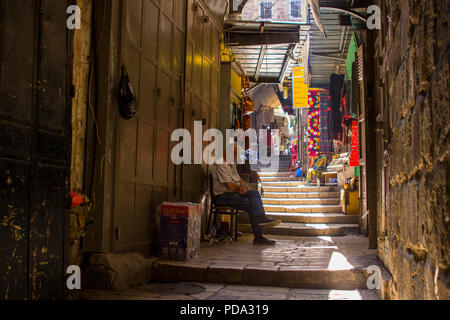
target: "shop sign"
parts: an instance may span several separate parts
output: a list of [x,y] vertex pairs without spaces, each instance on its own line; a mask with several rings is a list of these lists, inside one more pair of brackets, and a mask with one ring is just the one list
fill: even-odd
[[358,121],[353,121],[352,126],[351,150],[350,159],[350,167],[359,166],[359,134]]
[[293,104],[294,108],[308,108],[308,86],[305,82],[304,71],[304,67],[300,66],[295,66],[293,69],[293,77],[292,81],[293,97]]

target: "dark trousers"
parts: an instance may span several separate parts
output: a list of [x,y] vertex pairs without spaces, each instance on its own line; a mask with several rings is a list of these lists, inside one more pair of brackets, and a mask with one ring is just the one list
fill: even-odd
[[234,193],[228,192],[215,196],[215,206],[227,206],[239,210],[246,211],[249,216],[255,238],[261,237],[263,233],[261,227],[258,225],[257,220],[265,216],[265,213],[261,197],[258,191],[254,190],[249,190],[247,194],[243,195],[239,193]]

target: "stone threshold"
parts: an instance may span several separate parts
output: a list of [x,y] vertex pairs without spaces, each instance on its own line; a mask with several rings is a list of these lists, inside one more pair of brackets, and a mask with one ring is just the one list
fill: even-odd
[[195,282],[218,283],[265,286],[276,286],[290,288],[326,289],[335,290],[348,290],[367,289],[367,272],[362,268],[358,268],[347,270],[337,270],[313,269],[297,266],[272,266],[228,264],[213,264],[190,262],[182,262],[158,260],[153,262],[152,277],[152,281],[167,282]]
[[205,262],[193,260],[189,262],[166,260],[155,257],[151,258],[144,258],[136,254],[131,255],[107,253],[105,254],[95,254],[94,260],[102,260],[102,264],[95,265],[91,262],[86,271],[86,282],[83,286],[89,289],[123,290],[133,286],[148,282],[196,282],[267,286],[279,286],[289,288],[300,288],[346,290],[367,289],[367,283],[368,273],[366,268],[356,267],[352,269],[340,270],[330,270],[312,266],[278,265],[266,265],[256,262],[252,264],[236,262],[224,263]]
[[273,219],[279,219],[283,222],[290,223],[324,223],[333,224],[340,223],[353,224],[357,224],[359,219],[357,215],[347,215],[340,213],[297,213],[275,212],[271,212],[266,214],[267,217]]

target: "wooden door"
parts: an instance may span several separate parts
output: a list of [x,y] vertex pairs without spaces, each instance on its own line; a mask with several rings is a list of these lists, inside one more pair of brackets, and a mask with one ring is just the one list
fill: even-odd
[[70,86],[72,58],[71,35],[66,26],[68,1],[54,0],[37,0],[29,1],[1,0],[0,5],[0,262],[0,299],[60,299],[64,298],[67,224],[67,206],[70,170]]
[[159,219],[156,214],[158,205],[164,200],[176,200],[180,194],[178,180],[180,174],[170,160],[170,137],[172,130],[181,126],[180,114],[183,106],[182,93],[185,63],[185,31],[186,1],[163,0],[129,0],[123,2],[122,41],[122,53],[121,64],[126,66],[138,99],[139,108],[137,116],[130,120],[119,119],[117,134],[117,156],[115,198],[115,243],[114,247],[115,251],[155,249]]

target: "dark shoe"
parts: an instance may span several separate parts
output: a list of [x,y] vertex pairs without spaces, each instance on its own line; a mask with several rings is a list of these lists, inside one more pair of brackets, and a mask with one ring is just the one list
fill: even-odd
[[280,224],[281,222],[282,221],[278,219],[276,220],[270,219],[266,217],[264,217],[262,218],[257,220],[258,225],[263,226],[276,226]]
[[276,243],[276,241],[272,240],[270,240],[264,237],[259,237],[261,238],[256,238],[253,240],[253,244],[256,245],[275,245]]

